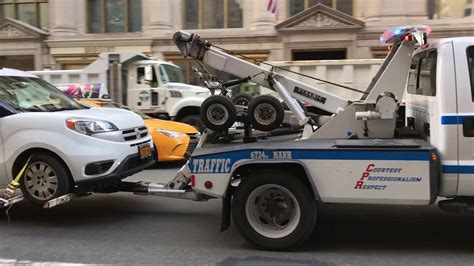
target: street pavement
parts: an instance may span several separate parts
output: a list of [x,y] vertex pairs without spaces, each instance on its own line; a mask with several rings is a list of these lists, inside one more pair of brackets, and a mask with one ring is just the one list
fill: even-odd
[[[441,212],[437,207],[340,205],[328,205],[320,209],[318,227],[310,242],[300,249],[289,252],[266,252],[256,250],[241,237],[233,225],[226,232],[220,233],[220,214],[221,202],[217,200],[202,203],[149,196],[140,196],[124,193],[96,195],[76,200],[68,204],[47,210],[36,209],[25,203],[18,203],[9,210],[10,222],[2,209],[0,215],[0,264],[35,265],[53,265],[57,263],[90,264],[102,264],[191,265],[409,265],[474,265],[474,216]],[[135,175],[128,180],[166,181],[176,173],[178,164],[167,164]]]

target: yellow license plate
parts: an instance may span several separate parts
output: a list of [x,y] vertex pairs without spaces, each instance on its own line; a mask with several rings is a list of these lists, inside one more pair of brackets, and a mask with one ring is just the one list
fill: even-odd
[[143,145],[139,147],[139,151],[141,159],[144,159],[151,156],[151,147],[147,144],[145,145]]

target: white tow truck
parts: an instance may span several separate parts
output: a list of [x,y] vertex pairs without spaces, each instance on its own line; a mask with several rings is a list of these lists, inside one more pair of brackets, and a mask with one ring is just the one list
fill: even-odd
[[202,125],[199,119],[199,108],[202,103],[210,94],[208,89],[183,83],[184,79],[180,66],[160,60],[155,60],[143,54],[137,53],[102,53],[97,60],[80,70],[53,70],[31,71],[31,73],[53,84],[72,97],[88,98],[101,98],[105,95],[112,98],[116,102],[126,105],[131,108],[157,117],[171,119],[190,124],[201,129]]
[[[214,95],[206,99],[201,108],[201,118],[211,130],[206,130],[190,159],[167,184],[122,182],[106,192],[127,191],[137,194],[162,196],[201,201],[212,199],[223,199],[222,218],[222,230],[228,229],[231,215],[236,226],[245,239],[262,249],[281,250],[296,247],[308,239],[316,225],[319,204],[340,203],[426,205],[437,203],[443,210],[468,211],[474,207],[474,37],[443,39],[427,44],[427,37],[432,30],[425,26],[407,26],[392,29],[382,35],[381,40],[392,45],[389,54],[367,89],[367,93],[358,101],[351,101],[287,77],[277,68],[267,69],[237,58],[196,35],[183,32],[174,33],[174,40],[183,55],[239,77],[242,82],[249,80],[275,90],[304,129],[301,135],[271,136],[265,139],[253,138],[252,129],[269,130],[276,128],[282,119],[280,102],[264,95],[253,98],[247,107],[230,104],[225,87],[240,81],[220,82],[203,69],[202,76],[208,76],[206,84],[211,90],[219,89],[221,95]],[[232,130],[227,129],[237,120],[245,124],[245,138],[228,140],[225,144],[208,142],[212,134],[232,135]],[[296,99],[334,114],[324,119],[308,115]],[[406,91],[406,126],[397,127],[398,109]],[[414,53],[416,43],[422,46]]]
[[[428,44],[427,37],[432,29],[426,26],[408,26],[391,29],[381,36],[381,41],[391,44],[391,50],[360,101],[351,101],[287,77],[277,68],[267,69],[235,57],[196,35],[183,32],[174,33],[174,40],[183,55],[239,77],[241,82],[249,80],[276,91],[304,129],[301,135],[258,140],[251,137],[251,127],[265,131],[275,129],[283,119],[281,103],[267,95],[254,97],[247,106],[235,106],[226,94],[226,87],[240,81],[220,82],[201,65],[206,86],[212,91],[219,89],[220,94],[209,97],[201,106],[201,118],[209,129],[203,136],[200,144],[189,160],[168,184],[138,183],[122,183],[117,190],[149,195],[168,196],[194,200],[223,199],[222,231],[229,227],[231,214],[238,231],[249,241],[261,249],[280,250],[299,246],[310,236],[316,225],[318,204],[341,203],[427,205],[437,203],[443,210],[468,211],[474,207],[474,37],[443,39]],[[236,120],[246,123],[246,137],[240,141],[234,139],[225,144],[206,143],[206,139],[217,132],[226,135]],[[325,120],[308,115],[297,100],[334,114]],[[405,94],[406,126],[397,126],[398,109]],[[414,53],[416,43],[422,46]]]

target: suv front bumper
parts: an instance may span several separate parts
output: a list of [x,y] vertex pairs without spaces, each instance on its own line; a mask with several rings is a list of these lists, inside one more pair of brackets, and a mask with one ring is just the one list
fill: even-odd
[[127,177],[143,170],[148,167],[152,166],[155,162],[155,155],[156,153],[153,149],[149,158],[141,159],[139,154],[134,154],[127,156],[115,170],[107,175],[85,180],[76,181],[76,191],[81,192],[89,192],[95,190],[99,188],[106,187],[114,184]]

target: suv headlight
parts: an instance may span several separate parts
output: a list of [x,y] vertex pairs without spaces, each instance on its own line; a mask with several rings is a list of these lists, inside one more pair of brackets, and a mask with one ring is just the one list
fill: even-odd
[[66,122],[66,126],[70,129],[79,133],[87,135],[91,135],[97,133],[109,132],[113,131],[117,131],[119,129],[112,123],[107,121],[87,119],[67,119]]
[[187,135],[179,132],[167,130],[157,129],[155,130],[160,133],[165,135],[170,138],[180,138],[185,136]]

